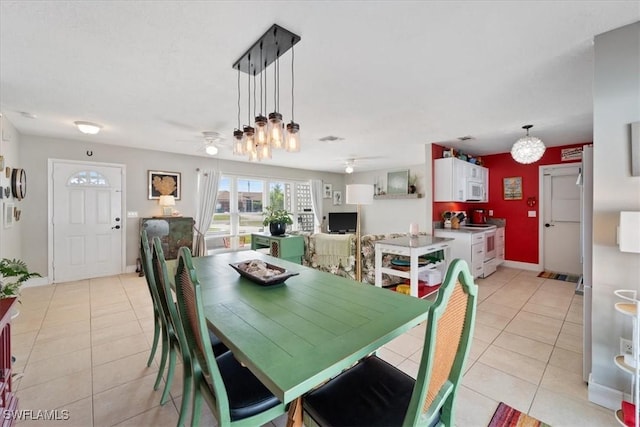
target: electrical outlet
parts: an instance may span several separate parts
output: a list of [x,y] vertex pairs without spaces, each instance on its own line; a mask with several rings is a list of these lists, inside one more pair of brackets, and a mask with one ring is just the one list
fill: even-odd
[[632,355],[633,353],[633,344],[632,340],[624,339],[625,338],[620,338],[620,354],[624,355],[627,354]]

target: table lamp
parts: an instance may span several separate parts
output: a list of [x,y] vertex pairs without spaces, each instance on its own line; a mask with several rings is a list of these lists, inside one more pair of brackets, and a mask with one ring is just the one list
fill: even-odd
[[172,216],[173,212],[173,206],[175,206],[175,197],[172,195],[161,195],[158,200],[158,203],[161,207],[163,216]]
[[356,204],[357,206],[356,243],[356,279],[358,282],[362,282],[361,249],[361,231],[360,206],[365,205],[372,204],[374,191],[372,185],[364,184],[351,184],[346,186],[346,204]]

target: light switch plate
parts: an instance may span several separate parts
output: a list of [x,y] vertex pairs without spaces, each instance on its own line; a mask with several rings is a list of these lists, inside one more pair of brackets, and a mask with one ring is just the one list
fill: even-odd
[[494,212],[493,214],[494,211],[493,210],[489,210],[489,216],[493,216]]
[[528,211],[528,217],[536,217],[536,212],[535,210],[532,210]]
[[138,212],[136,211],[128,211],[127,214],[127,218],[137,218],[138,216]]

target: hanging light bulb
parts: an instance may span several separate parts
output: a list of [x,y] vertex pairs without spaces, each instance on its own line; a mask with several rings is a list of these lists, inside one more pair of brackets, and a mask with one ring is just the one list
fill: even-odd
[[292,39],[291,55],[292,59],[291,64],[291,71],[292,75],[291,80],[291,105],[292,111],[291,118],[291,122],[287,124],[286,128],[287,130],[286,151],[291,152],[300,152],[300,125],[294,122],[294,54],[293,41]]
[[[275,148],[281,148],[284,146],[282,114],[277,111],[279,108],[279,58],[276,58],[274,65],[274,111],[269,114],[269,136],[271,144]],[[279,50],[277,52],[277,57],[281,56]]]
[[[262,114],[263,100],[263,88],[262,73],[260,76],[260,112],[255,118],[255,142],[260,146],[265,145],[269,143],[268,122],[266,117]],[[256,88],[255,79],[256,77],[254,68],[254,111],[256,104]],[[262,57],[263,49],[263,45],[264,44],[260,43],[260,65],[263,62]]]
[[261,145],[257,143],[257,147],[258,156],[259,160],[267,159],[271,159],[272,158],[272,154],[271,145],[267,143]]
[[255,151],[255,143],[254,134],[255,136],[254,128],[250,126],[245,126],[243,135],[242,144],[244,148],[244,153],[249,154]]

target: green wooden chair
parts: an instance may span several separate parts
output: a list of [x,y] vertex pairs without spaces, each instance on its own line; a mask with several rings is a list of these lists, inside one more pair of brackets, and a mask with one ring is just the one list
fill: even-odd
[[[168,273],[161,242],[158,237],[154,237],[153,242],[152,267],[155,280],[157,294],[159,298],[162,316],[166,321],[166,333],[163,337],[163,350],[166,343],[168,347],[169,364],[164,391],[161,400],[161,404],[166,403],[174,376],[176,364],[176,350],[181,354],[183,366],[183,389],[178,426],[184,425],[186,415],[191,396],[192,384],[192,372],[190,351],[184,333],[175,302],[172,296]],[[208,331],[208,340],[215,355],[219,355],[229,351],[212,332]],[[164,364],[161,363],[160,373],[164,371]]]
[[457,391],[462,377],[464,364],[470,349],[475,319],[477,288],[465,262],[457,259],[452,262],[440,289],[436,302],[430,307],[422,356],[416,380],[376,356],[370,356],[307,395],[303,398],[304,422],[306,426],[417,426],[454,426],[454,408]]
[[188,345],[191,350],[194,387],[192,426],[198,426],[203,397],[217,419],[219,427],[232,426],[255,427],[266,423],[284,414],[286,410],[285,406],[247,369],[236,360],[231,352],[215,357],[210,347],[204,344],[207,339],[207,324],[204,316],[201,290],[192,261],[190,251],[183,246],[179,251],[178,265],[176,275],[176,294],[179,311]]
[[[147,362],[147,366],[150,366],[155,356],[156,351],[161,330],[161,323],[158,302],[154,294],[153,288],[155,288],[155,283],[152,284],[153,279],[151,268],[150,270],[151,264],[147,262],[150,258],[150,254],[146,230],[143,229],[141,233],[141,237],[140,255],[142,262],[142,266],[148,288],[152,301],[153,306],[154,328],[154,336],[150,355]],[[144,247],[146,243],[147,251],[145,252]]]

